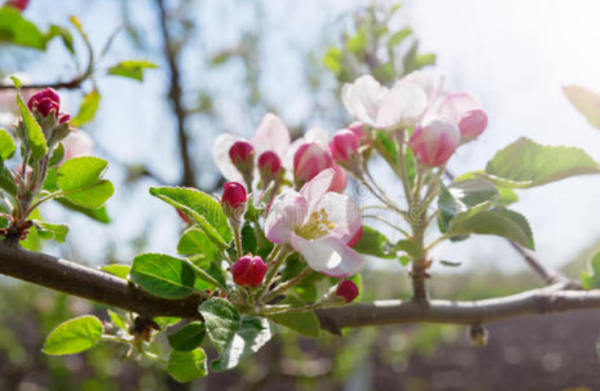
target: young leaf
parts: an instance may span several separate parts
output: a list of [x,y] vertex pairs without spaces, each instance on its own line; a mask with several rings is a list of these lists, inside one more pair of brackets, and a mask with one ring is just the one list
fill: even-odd
[[169,343],[172,348],[179,351],[192,351],[202,344],[206,332],[204,324],[201,322],[192,322],[174,333],[168,336]]
[[206,235],[203,231],[196,227],[189,227],[182,235],[177,246],[177,252],[182,255],[201,255],[203,260],[210,261],[208,262],[216,261],[222,258],[222,252]]
[[123,279],[127,279],[131,269],[129,265],[116,264],[112,264],[110,265],[106,265],[100,266],[100,269],[106,272],[115,276]]
[[146,60],[130,60],[126,61],[123,61],[109,68],[108,73],[110,75],[120,76],[136,80],[140,82],[144,81],[143,80],[144,72],[145,69],[153,69],[158,68],[157,64],[150,62]]
[[5,167],[4,162],[0,158],[0,188],[13,196],[16,196],[18,191],[15,181],[12,175],[9,170]]
[[16,146],[13,139],[6,130],[0,129],[0,159],[5,161],[12,157],[16,150]]
[[129,276],[130,280],[134,282],[144,290],[155,296],[170,299],[178,299],[187,297],[193,293],[195,276],[192,268],[182,260],[163,254],[147,253],[139,255],[134,259]]
[[47,240],[53,239],[60,244],[64,242],[69,231],[69,227],[65,225],[57,224],[51,224],[46,222],[36,221],[34,223],[40,238]]
[[211,368],[215,371],[223,371],[231,369],[237,366],[245,358],[255,353],[271,339],[272,335],[269,323],[266,319],[252,316],[247,316],[242,319],[240,328],[235,334],[233,338],[227,346],[221,353],[221,357],[215,360],[211,364]]
[[400,30],[391,35],[388,41],[387,45],[390,49],[395,47],[399,45],[407,38],[413,33],[412,29],[407,27]]
[[72,319],[61,324],[52,331],[46,340],[42,350],[45,354],[52,355],[66,355],[79,353],[92,348],[101,340],[104,328],[100,320],[93,316],[83,316],[78,318]]
[[71,120],[73,126],[78,127],[78,128],[88,123],[94,119],[100,103],[101,97],[99,90],[95,89],[86,95],[80,105],[78,114]]
[[591,262],[592,273],[586,272],[582,272],[580,277],[582,284],[583,288],[587,290],[600,288],[600,252],[594,255]]
[[384,258],[391,259],[395,258],[394,253],[390,251],[392,247],[392,245],[387,237],[371,227],[363,225],[363,233],[358,243],[354,246],[354,250],[362,254],[371,255],[380,258]]
[[86,208],[94,209],[99,208],[111,197],[114,192],[114,188],[111,182],[101,178],[108,164],[105,160],[95,157],[79,157],[68,160],[58,169],[57,180],[62,196],[74,204]]
[[239,312],[226,300],[221,298],[214,298],[204,302],[199,306],[199,310],[204,319],[207,332],[215,348],[221,353],[230,345],[241,325]]
[[600,173],[600,166],[585,152],[579,148],[559,146],[543,146],[527,138],[523,137],[497,153],[488,163],[485,170],[492,180],[497,181],[504,187],[528,188],[542,185],[574,176]]
[[73,41],[73,37],[71,33],[67,28],[58,25],[50,25],[49,29],[44,38],[45,38],[46,43],[53,39],[53,38],[57,36],[61,38],[64,45],[71,54],[75,54],[75,51]]
[[529,225],[525,217],[518,213],[499,206],[490,209],[488,204],[483,204],[466,212],[459,213],[450,223],[448,234],[452,236],[459,236],[473,234],[494,235],[504,237],[514,241],[530,249],[534,248],[533,236]]
[[59,197],[54,199],[61,205],[67,209],[80,213],[98,222],[105,224],[109,224],[111,221],[105,206],[99,208],[93,209],[87,208],[77,205],[65,198]]
[[225,215],[219,202],[207,194],[195,189],[179,187],[155,187],[150,189],[150,194],[166,202],[182,211],[197,223],[204,232],[217,244],[226,248],[232,239],[232,233]]
[[46,42],[43,35],[36,25],[23,17],[22,13],[13,7],[3,6],[0,10],[0,42],[5,42],[13,44],[32,48],[40,50],[46,50]]
[[127,331],[128,329],[126,320],[120,315],[112,310],[107,310],[108,313],[112,323],[114,326],[122,330]]
[[188,352],[183,352],[175,350],[171,351],[167,365],[167,369],[170,375],[177,381],[182,383],[189,382],[195,379],[206,376],[207,371],[206,364],[206,355],[202,349],[198,349]]
[[[299,333],[312,338],[318,338],[320,333],[320,323],[317,317],[313,311],[304,311],[306,312],[286,313],[271,315],[268,317],[276,323],[289,328]],[[288,296],[281,304],[290,304],[295,307],[301,307],[305,305],[305,303],[298,299],[292,296]]]
[[25,133],[27,140],[27,144],[30,146],[33,159],[38,160],[47,154],[48,150],[47,142],[40,126],[22,98],[20,91],[21,82],[15,77],[11,77],[17,89],[17,102],[22,118],[22,126],[24,126]]

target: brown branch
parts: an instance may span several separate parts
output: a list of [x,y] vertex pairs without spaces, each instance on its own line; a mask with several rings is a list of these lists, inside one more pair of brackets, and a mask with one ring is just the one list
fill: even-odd
[[[69,81],[49,83],[43,84],[36,84],[22,85],[20,90],[33,89],[42,89],[46,88],[61,89],[78,89],[81,85],[88,77],[84,77],[80,76]],[[0,84],[0,90],[16,89],[15,85],[9,84]]]
[[194,170],[189,151],[188,139],[185,127],[187,112],[183,105],[183,93],[181,85],[181,77],[178,63],[179,47],[172,39],[168,26],[168,14],[163,0],[156,0],[160,15],[160,23],[163,42],[163,48],[170,74],[170,84],[168,96],[175,114],[177,123],[177,132],[183,173],[181,181],[181,186],[196,187],[196,183]]
[[[458,301],[432,300],[422,304],[412,301],[389,300],[353,305],[337,308],[320,309],[316,311],[323,329],[336,333],[345,327],[358,327],[422,322],[465,325],[478,324],[521,316],[579,310],[600,310],[600,291],[578,291],[562,290],[564,284],[560,283],[551,286],[505,297],[475,301]],[[55,290],[140,314],[146,317],[169,316],[190,319],[199,319],[198,307],[202,299],[198,296],[194,295],[182,300],[170,300],[153,297],[143,292],[127,281],[103,272],[62,259],[43,254],[31,252],[5,242],[0,242],[0,273],[12,277]]]

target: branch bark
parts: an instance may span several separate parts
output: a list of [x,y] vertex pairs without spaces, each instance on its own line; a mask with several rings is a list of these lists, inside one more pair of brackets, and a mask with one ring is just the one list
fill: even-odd
[[[551,286],[504,297],[475,301],[459,301],[433,300],[423,303],[411,301],[386,300],[335,308],[320,309],[316,311],[323,329],[338,334],[343,327],[357,327],[425,322],[432,323],[471,325],[484,323],[522,316],[578,310],[600,310],[600,291],[580,291],[562,290],[565,284],[559,283]],[[190,319],[200,319],[198,307],[202,300],[201,296],[194,295],[182,300],[170,300],[154,297],[142,291],[127,281],[98,270],[48,255],[28,251],[6,242],[0,242],[0,274],[5,275],[51,289],[136,313],[145,317],[168,316]]]

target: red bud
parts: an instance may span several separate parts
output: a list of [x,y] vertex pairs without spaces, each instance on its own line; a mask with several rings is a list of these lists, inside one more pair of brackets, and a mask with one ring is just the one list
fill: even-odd
[[337,296],[342,298],[346,303],[350,303],[359,295],[359,291],[357,285],[353,281],[349,280],[345,280],[340,282],[337,288],[336,293]]
[[224,189],[223,194],[221,199],[221,203],[233,209],[237,208],[246,202],[246,191],[243,185],[239,183],[235,182],[229,182],[224,185]]
[[248,255],[242,257],[235,262],[232,268],[232,274],[235,283],[241,286],[247,286],[256,287],[261,284],[267,271],[267,267],[262,258],[258,256],[254,257]]

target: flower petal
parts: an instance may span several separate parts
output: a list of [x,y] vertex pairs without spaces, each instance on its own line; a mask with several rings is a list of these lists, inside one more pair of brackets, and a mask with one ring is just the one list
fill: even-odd
[[356,119],[371,126],[375,126],[375,122],[379,105],[388,92],[388,89],[375,80],[371,75],[364,75],[355,80],[353,84],[345,84],[342,89],[342,100],[349,113]]
[[385,97],[381,103],[376,118],[376,127],[383,128],[399,125],[405,127],[412,127],[418,122],[428,106],[428,99],[426,93],[422,88],[415,84],[398,82],[390,92]]
[[265,234],[270,241],[277,244],[287,243],[290,239],[290,235],[295,227],[303,223],[307,215],[308,206],[307,201],[302,195],[294,190],[289,189],[277,196],[270,207],[268,215],[265,222]]
[[458,93],[453,93],[448,95],[442,100],[437,109],[435,114],[440,117],[447,119],[458,124],[465,113],[471,110],[477,109],[481,107],[480,101],[468,92],[460,92]]
[[243,178],[231,161],[229,154],[230,149],[234,143],[243,139],[240,138],[231,134],[226,133],[218,136],[214,143],[213,152],[213,158],[217,166],[223,175],[228,181],[237,182],[243,182]]
[[360,208],[350,196],[343,194],[328,192],[323,197],[317,207],[317,209],[323,209],[327,212],[329,221],[333,223],[334,227],[330,234],[340,239],[345,243],[352,239],[362,226],[362,221]]
[[600,95],[599,95],[592,91],[577,85],[562,86],[564,94],[575,107],[588,121],[593,126],[600,129]]
[[311,268],[327,275],[338,278],[342,278],[350,276],[358,272],[364,266],[366,259],[360,254],[359,254],[338,238],[331,236],[327,236],[314,240],[307,240],[299,236],[292,232],[290,236],[290,242],[293,248],[300,253]]
[[257,156],[268,150],[274,151],[282,159],[283,159],[290,145],[290,134],[288,129],[282,121],[275,115],[271,113],[267,113],[263,118],[252,138],[251,141],[256,151]]
[[308,206],[308,214],[313,212],[325,194],[328,192],[335,175],[335,171],[330,168],[324,170],[303,186],[300,190],[300,194],[307,200]]

